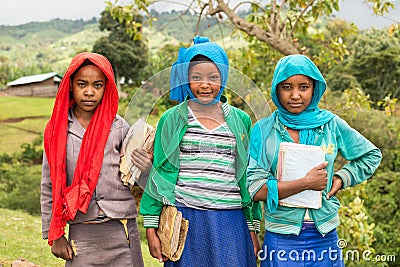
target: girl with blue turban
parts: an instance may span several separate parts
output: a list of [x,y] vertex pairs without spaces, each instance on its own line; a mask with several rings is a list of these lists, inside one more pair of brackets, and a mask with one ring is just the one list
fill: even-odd
[[[254,125],[250,139],[249,162],[247,169],[247,186],[254,201],[265,201],[265,238],[259,257],[262,266],[344,266],[336,230],[339,223],[338,211],[341,204],[335,195],[340,190],[360,183],[371,177],[379,165],[382,157],[380,150],[338,116],[317,106],[326,89],[326,82],[315,64],[305,55],[291,55],[281,58],[277,63],[272,80],[271,97],[277,108],[270,116],[262,119]],[[288,181],[277,180],[278,158],[279,149],[282,142],[297,143],[310,146],[318,146],[325,151],[325,161],[308,171],[304,177]],[[283,204],[281,200],[306,190],[321,191],[321,204],[319,208],[304,205],[290,206]],[[334,171],[334,161],[339,152],[348,162],[341,169]],[[297,164],[293,163],[295,169]]]
[[[144,218],[144,225],[151,255],[167,266],[228,266],[243,267],[256,266],[256,254],[260,247],[256,233],[259,229],[259,223],[261,219],[261,207],[252,201],[246,186],[245,170],[248,163],[247,151],[250,131],[252,124],[248,114],[228,104],[223,94],[228,78],[229,64],[227,55],[223,48],[204,37],[196,36],[192,46],[180,49],[178,59],[172,66],[170,81],[171,89],[169,98],[179,101],[180,104],[166,111],[159,120],[154,143],[154,157],[153,166],[140,205],[140,212]],[[178,260],[165,258],[161,251],[160,240],[157,234],[160,214],[164,205],[174,205],[190,223],[182,255]]]

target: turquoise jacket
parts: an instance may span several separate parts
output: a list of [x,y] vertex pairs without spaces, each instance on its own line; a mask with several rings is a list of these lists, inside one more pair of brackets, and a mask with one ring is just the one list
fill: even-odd
[[[316,128],[316,131],[313,145],[320,146],[326,151],[326,159],[329,163],[327,167],[328,175],[328,182],[326,187],[322,193],[322,207],[318,209],[309,209],[309,214],[319,232],[324,235],[331,231],[339,225],[338,211],[340,206],[338,199],[334,196],[328,199],[326,195],[331,189],[333,176],[338,175],[343,181],[343,188],[356,185],[371,177],[379,165],[382,158],[380,150],[357,131],[349,126],[345,121],[338,116],[336,116],[325,124]],[[271,116],[258,121],[254,126],[251,134],[250,143],[250,155],[262,155],[257,158],[250,157],[247,172],[247,186],[252,197],[256,194],[259,189],[270,179],[275,179],[279,146],[281,142],[293,142],[291,137],[277,117]],[[278,205],[276,211],[271,212],[265,204],[265,228],[269,231],[282,234],[298,234],[300,233],[306,209],[289,207]],[[335,172],[334,167],[334,161],[338,154],[349,161],[343,168]],[[269,125],[272,125],[272,129],[267,137],[263,136],[264,132]]]
[[[175,204],[175,195],[174,191],[179,171],[179,156],[180,150],[179,145],[187,129],[188,123],[188,100],[166,111],[161,117],[158,123],[154,145],[154,156],[153,165],[140,205],[140,213],[144,218],[144,227],[149,228],[157,228],[162,206],[166,204]],[[243,211],[247,221],[254,230],[259,231],[259,222],[261,221],[262,213],[260,204],[253,202],[247,189],[246,184],[246,169],[248,162],[247,153],[249,141],[249,137],[252,125],[250,117],[245,112],[230,105],[225,105],[229,112],[224,112],[226,122],[232,132],[236,136],[237,150],[235,161],[236,177],[241,194]],[[225,96],[220,99],[226,101]]]

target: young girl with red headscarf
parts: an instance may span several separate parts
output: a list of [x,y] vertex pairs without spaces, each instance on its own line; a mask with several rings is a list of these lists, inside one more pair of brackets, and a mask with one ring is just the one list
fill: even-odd
[[[119,169],[120,153],[123,140],[129,129],[128,123],[117,114],[118,104],[118,93],[111,64],[104,56],[95,53],[83,52],[74,57],[62,80],[55,102],[53,111],[44,133],[44,150],[41,191],[42,231],[43,238],[47,239],[54,255],[67,261],[65,266],[90,266],[99,264],[103,266],[143,266],[139,234],[136,222],[137,213],[135,200],[129,188],[121,182]],[[69,224],[69,236],[67,241],[64,230],[67,223]],[[150,170],[151,162],[146,158],[147,162]]]

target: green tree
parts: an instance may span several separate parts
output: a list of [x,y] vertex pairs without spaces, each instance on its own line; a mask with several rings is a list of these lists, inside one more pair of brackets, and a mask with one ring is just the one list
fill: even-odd
[[340,64],[336,65],[329,70],[327,77],[328,84],[333,91],[343,91],[350,88],[359,87],[373,102],[375,107],[379,106],[378,102],[383,101],[389,94],[392,99],[397,99],[400,95],[400,37],[400,32],[393,34],[389,29],[371,29],[362,33],[354,34],[349,37],[348,50],[352,53]]
[[351,62],[349,67],[350,71],[357,79],[366,93],[370,95],[372,100],[376,102],[384,98],[390,94],[395,98],[400,97],[400,48],[397,46],[393,46],[384,50],[369,54],[366,54],[362,57],[356,58]]
[[[187,12],[192,11],[197,12],[200,21],[202,17],[213,17],[220,23],[227,21],[237,30],[243,33],[247,36],[249,41],[256,40],[262,43],[266,43],[274,49],[285,55],[301,53],[306,52],[307,48],[300,43],[298,38],[300,34],[305,34],[309,28],[323,18],[327,18],[334,12],[339,10],[339,0],[305,0],[297,1],[287,0],[281,1],[273,0],[263,4],[264,1],[251,1],[251,14],[245,18],[239,15],[238,6],[249,2],[240,2],[235,8],[225,0],[198,0],[198,1],[187,1]],[[113,16],[126,21],[130,25],[134,25],[136,22],[132,14],[138,14],[145,11],[149,17],[148,21],[152,23],[152,18],[148,8],[153,4],[162,1],[136,0],[132,0],[130,5],[120,6],[116,0],[114,4],[108,1],[108,8]],[[394,7],[392,1],[376,0],[368,0],[367,2],[373,5],[373,11],[377,14],[384,14]],[[344,43],[338,39],[331,39],[332,45],[331,44],[332,55],[336,55],[340,58],[345,49]],[[319,35],[315,35],[316,40]]]
[[[108,36],[98,39],[94,45],[93,51],[104,55],[109,59],[114,69],[116,80],[119,86],[120,78],[124,77],[125,81],[128,83],[132,83],[137,86],[144,77],[145,77],[146,73],[144,70],[148,62],[148,50],[146,44],[142,39],[138,40],[133,40],[131,36],[127,33],[127,28],[124,22],[112,17],[109,11],[106,10],[101,13],[102,16],[99,21],[100,30],[109,32]],[[142,19],[139,17],[135,19]]]

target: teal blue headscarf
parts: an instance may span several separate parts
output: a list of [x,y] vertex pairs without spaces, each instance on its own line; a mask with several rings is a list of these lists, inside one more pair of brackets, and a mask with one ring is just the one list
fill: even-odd
[[177,61],[172,66],[170,78],[170,99],[179,101],[181,104],[188,96],[192,99],[196,99],[190,89],[188,79],[188,71],[190,62],[195,56],[200,55],[206,56],[208,58],[218,67],[221,75],[221,88],[219,93],[216,98],[216,100],[210,104],[214,104],[218,102],[222,93],[225,88],[228,79],[229,63],[227,55],[224,49],[217,44],[212,42],[206,37],[197,36],[193,39],[194,45],[188,48],[180,48]]
[[[305,144],[313,144],[315,133],[315,128],[324,124],[331,120],[336,115],[326,110],[319,109],[318,105],[326,89],[326,82],[316,65],[306,56],[297,54],[283,57],[278,62],[275,69],[272,82],[271,95],[272,100],[278,109],[274,113],[285,126],[299,131],[300,143]],[[298,114],[294,114],[287,111],[281,104],[277,95],[278,85],[292,76],[301,74],[307,76],[314,80],[314,90],[312,99],[309,105],[305,110]]]

